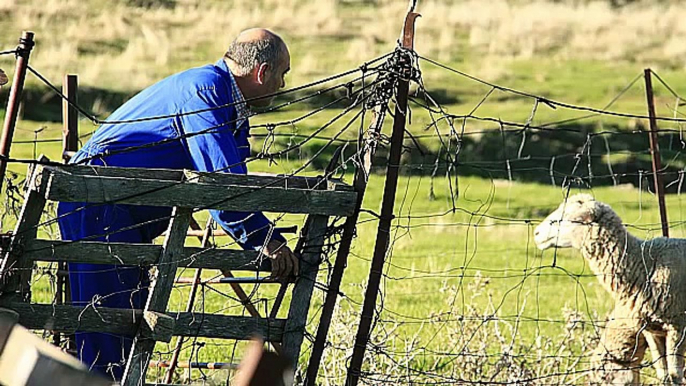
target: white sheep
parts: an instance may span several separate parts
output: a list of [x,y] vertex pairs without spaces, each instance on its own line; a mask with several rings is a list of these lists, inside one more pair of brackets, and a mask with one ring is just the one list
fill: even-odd
[[578,249],[602,284],[615,300],[615,307],[611,320],[620,320],[627,326],[632,326],[634,330],[622,329],[623,333],[616,334],[606,331],[601,343],[611,347],[638,347],[634,352],[641,356],[618,358],[614,361],[615,365],[625,363],[640,363],[643,355],[640,349],[644,338],[651,350],[658,377],[666,383],[682,384],[684,375],[684,354],[686,350],[686,239],[658,238],[642,240],[633,236],[629,233],[619,217],[608,205],[597,201],[591,195],[579,194],[568,198],[534,230],[536,245],[542,250],[554,247]]
[[647,341],[643,333],[643,327],[639,319],[627,318],[622,315],[616,318],[613,314],[607,322],[598,345],[591,356],[591,366],[590,383],[594,385],[618,385],[631,386],[640,385],[640,375],[641,363],[647,348]]

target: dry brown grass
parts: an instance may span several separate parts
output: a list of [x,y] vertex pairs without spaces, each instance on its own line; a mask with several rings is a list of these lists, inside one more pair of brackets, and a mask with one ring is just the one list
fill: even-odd
[[[223,1],[178,0],[175,7],[147,9],[132,7],[124,1],[66,0],[0,0],[0,10],[5,16],[0,21],[4,33],[0,38],[2,47],[12,46],[22,29],[35,30],[39,42],[32,63],[54,79],[66,72],[80,72],[83,83],[125,89],[136,89],[179,69],[212,61],[219,56],[234,35],[245,28],[263,26],[279,31],[294,45],[294,81],[305,80],[312,75],[348,68],[392,48],[397,38],[407,2],[399,0],[378,0],[374,2],[345,2],[338,0],[305,1],[301,0]],[[419,9],[423,16],[418,23],[417,50],[426,55],[446,61],[465,56],[489,74],[502,72],[501,60],[555,56],[563,59],[578,58],[639,61],[660,60],[681,67],[686,55],[686,26],[678,20],[686,11],[686,4],[640,5],[615,10],[599,0],[576,5],[543,1],[451,1],[430,0],[420,1]],[[331,44],[324,44],[331,54],[310,51],[311,43],[328,38],[335,38]]]
[[13,34],[4,34],[0,38],[2,46],[11,46],[22,29],[36,31],[38,43],[32,61],[34,66],[55,78],[66,72],[79,72],[82,82],[89,84],[104,83],[115,88],[137,88],[180,68],[179,62],[189,65],[196,65],[215,60],[223,52],[233,36],[243,29],[258,26],[264,26],[281,32],[288,37],[314,36],[324,34],[337,35],[343,20],[337,16],[335,0],[302,3],[266,0],[259,3],[238,1],[231,5],[224,2],[179,1],[174,8],[141,9],[128,6],[120,2],[103,4],[93,1],[63,0],[29,1],[19,3],[3,0],[0,4],[0,10],[6,10],[10,18],[4,21],[7,31],[17,31]]
[[[425,317],[424,322],[409,321],[411,325],[393,321],[389,318],[375,329],[371,337],[370,347],[365,353],[363,384],[405,384],[412,385],[441,383],[467,384],[487,382],[494,384],[523,384],[527,385],[582,384],[587,376],[587,363],[591,348],[595,346],[598,336],[597,326],[589,322],[588,316],[565,306],[560,313],[565,323],[558,326],[556,337],[542,333],[533,340],[523,344],[520,334],[521,321],[500,317],[495,305],[497,300],[490,288],[492,280],[478,272],[466,286],[471,295],[463,306],[458,300],[460,291],[457,286],[445,285],[438,291],[444,296],[445,304],[436,306],[440,308]],[[359,318],[343,301],[333,321],[329,336],[331,345],[325,352],[319,374],[322,386],[339,385],[344,382],[349,359],[352,354],[355,330],[350,328]],[[488,299],[488,305],[483,309],[476,305],[480,299]]]

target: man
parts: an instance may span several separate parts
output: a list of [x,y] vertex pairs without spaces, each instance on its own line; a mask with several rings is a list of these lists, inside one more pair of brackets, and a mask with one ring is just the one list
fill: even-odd
[[[103,124],[69,162],[79,164],[154,168],[189,169],[244,174],[248,172],[244,162],[249,155],[247,106],[268,106],[271,102],[270,94],[285,86],[284,77],[290,66],[290,55],[281,37],[265,29],[251,29],[241,33],[230,46],[224,57],[214,64],[192,69],[173,75],[142,91],[115,111],[108,121],[127,121],[126,124]],[[64,240],[80,240],[149,243],[167,228],[171,208],[118,205],[86,205],[82,203],[60,203],[58,210],[60,230]],[[143,308],[147,298],[148,272],[137,267],[82,264],[69,264],[73,304],[84,306],[127,308]],[[287,246],[284,238],[273,230],[273,226],[263,214],[219,211],[210,211],[213,218],[245,249],[261,249],[271,258],[273,275],[282,279],[297,271],[297,258]],[[78,356],[94,369],[109,374],[116,380],[121,378],[132,342],[132,338],[98,333],[76,333]],[[141,118],[161,116],[166,118],[131,122]]]

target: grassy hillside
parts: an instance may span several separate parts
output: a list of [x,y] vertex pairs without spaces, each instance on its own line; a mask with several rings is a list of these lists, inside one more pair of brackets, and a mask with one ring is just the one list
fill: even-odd
[[[491,118],[496,121],[454,120],[458,136],[444,120],[434,129],[431,116],[414,102],[408,130],[416,140],[407,140],[397,198],[392,250],[387,260],[372,347],[365,362],[368,384],[420,384],[466,380],[501,383],[534,378],[538,384],[581,383],[602,321],[613,304],[578,253],[567,250],[540,252],[533,246],[532,228],[564,198],[563,182],[572,183],[571,192],[586,191],[611,204],[636,236],[651,238],[659,235],[659,217],[649,178],[650,162],[644,119],[598,115],[549,105],[483,84],[420,60],[425,87],[449,113]],[[13,47],[23,28],[36,31],[38,42],[30,63],[59,86],[64,73],[80,74],[80,104],[103,119],[135,92],[179,70],[217,60],[236,32],[251,26],[266,26],[284,35],[294,57],[287,85],[296,86],[355,67],[394,48],[407,3],[400,0],[245,1],[143,0],[116,1],[76,0],[0,0],[0,50]],[[420,1],[416,45],[419,54],[494,83],[563,102],[611,110],[640,115],[647,113],[642,78],[625,90],[648,66],[653,69],[678,93],[686,89],[684,37],[686,30],[678,18],[686,9],[680,2],[640,2],[614,8],[610,2],[562,1],[433,1]],[[341,385],[357,326],[373,245],[384,180],[383,147],[370,182],[358,233],[350,259],[320,381],[324,385]],[[31,77],[11,156],[32,159],[42,153],[60,159],[60,101]],[[662,121],[660,144],[667,170],[669,220],[673,237],[684,237],[682,188],[686,163],[681,124]],[[279,126],[273,150],[282,149],[318,129],[342,111],[340,103],[295,124]],[[327,141],[315,140],[271,163],[262,160],[251,163],[250,170],[287,174],[308,161]],[[188,342],[182,357],[208,361],[229,361],[240,357],[241,345],[211,340],[201,346]],[[323,96],[254,118],[252,125],[292,120],[325,105],[333,97]],[[242,313],[239,303],[209,288],[196,308],[208,312]],[[678,99],[655,79],[657,114],[668,117],[683,117]],[[498,119],[536,126],[554,122],[547,130],[501,132]],[[436,159],[444,166],[447,151],[459,155],[457,173],[447,179],[442,165],[431,179]],[[193,380],[225,385],[229,373],[192,373]],[[308,331],[315,332],[324,291],[315,292]],[[49,277],[43,275],[33,299],[48,302],[52,293]],[[270,304],[275,292],[263,285],[254,295],[261,310]],[[171,308],[178,311],[185,307],[187,286],[175,290]],[[16,204],[6,199],[3,232],[12,226]],[[253,153],[263,150],[266,129],[254,129]],[[331,154],[329,150],[303,173],[318,174]],[[83,119],[79,125],[84,141],[98,127]],[[24,177],[25,165],[12,164],[15,185]],[[320,133],[322,137],[331,136],[343,127],[346,118]],[[12,73],[12,58],[0,57],[0,68]],[[303,224],[300,216],[285,216],[279,224]],[[359,123],[340,138],[356,139]],[[327,282],[329,260],[325,263],[318,281]],[[159,357],[167,358],[171,346],[159,345]],[[56,229],[43,230],[56,237]]]

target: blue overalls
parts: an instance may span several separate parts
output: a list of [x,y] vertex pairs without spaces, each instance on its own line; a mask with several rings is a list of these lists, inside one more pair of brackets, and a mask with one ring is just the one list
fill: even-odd
[[[188,115],[181,114],[244,101],[241,93],[223,59],[216,63],[188,70],[169,77],[147,88],[125,103],[109,117],[110,121],[169,115],[174,117],[133,123],[102,125],[69,162],[77,164],[218,171],[245,174],[248,170],[243,162],[250,155],[248,118],[236,122],[242,105],[230,106]],[[149,243],[167,229],[171,208],[121,205],[117,204],[99,205],[76,203],[60,203],[58,207],[59,225],[63,240],[79,240],[142,243]],[[143,308],[147,299],[148,271],[137,267],[70,263],[69,268],[73,305],[120,308]],[[76,333],[78,357],[93,369],[110,375],[117,380],[121,379],[133,338],[101,333]],[[227,212],[212,210],[210,216],[245,249],[257,249],[263,246],[273,225],[262,213]],[[270,238],[285,241],[277,232],[273,232]],[[143,223],[147,224],[135,228],[130,226]]]

